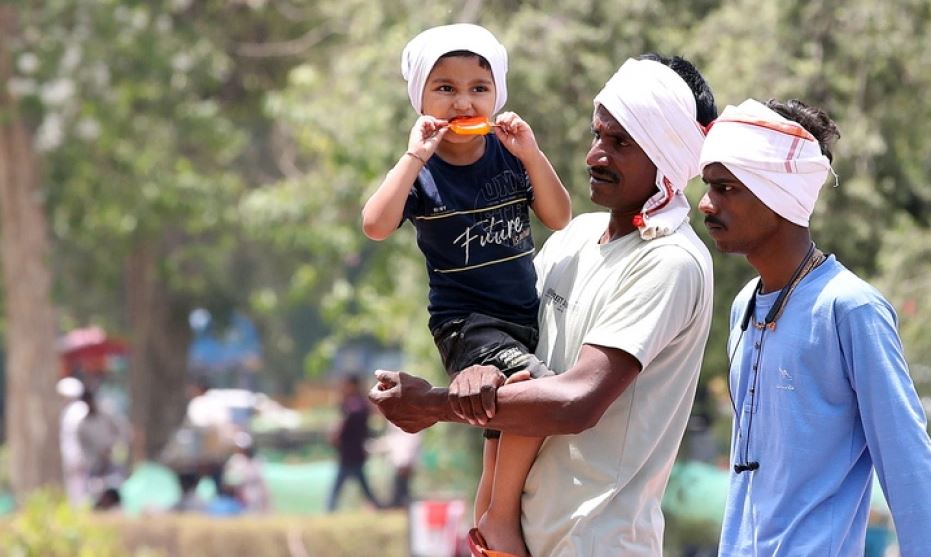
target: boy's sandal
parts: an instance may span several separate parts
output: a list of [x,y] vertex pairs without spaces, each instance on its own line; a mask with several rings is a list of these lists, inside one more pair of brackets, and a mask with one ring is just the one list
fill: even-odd
[[472,528],[468,533],[468,544],[472,557],[515,557],[513,554],[505,552],[493,550],[486,547],[487,543],[477,528]]

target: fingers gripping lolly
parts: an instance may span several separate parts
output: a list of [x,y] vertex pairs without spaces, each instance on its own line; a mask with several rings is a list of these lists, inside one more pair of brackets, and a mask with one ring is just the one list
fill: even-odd
[[482,116],[476,117],[458,117],[451,120],[448,126],[450,130],[454,133],[462,135],[483,135],[488,134],[495,125]]

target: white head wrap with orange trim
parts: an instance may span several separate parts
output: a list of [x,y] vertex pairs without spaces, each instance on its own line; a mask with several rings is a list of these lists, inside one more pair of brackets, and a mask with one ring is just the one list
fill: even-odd
[[619,122],[657,167],[656,186],[659,191],[645,202],[638,227],[641,237],[647,240],[672,233],[688,218],[689,204],[683,192],[689,180],[699,175],[698,160],[704,137],[702,128],[697,121],[697,110],[694,96],[689,86],[674,70],[656,61],[628,59],[607,83],[594,100],[596,108],[601,105]]
[[504,105],[507,99],[506,75],[508,66],[507,52],[504,46],[485,28],[472,24],[454,24],[430,28],[415,36],[404,49],[401,58],[401,71],[404,78],[408,83],[408,91],[411,104],[418,113],[422,115],[422,99],[424,87],[429,74],[440,57],[447,53],[462,50],[471,52],[483,57],[489,62],[494,83],[496,96],[494,112],[497,113]]
[[807,227],[820,190],[831,170],[830,161],[822,154],[818,140],[798,123],[785,118],[756,100],[749,99],[737,106],[727,106],[711,127],[701,152],[700,163],[702,171],[708,164],[721,163],[765,205],[784,218],[800,226]]

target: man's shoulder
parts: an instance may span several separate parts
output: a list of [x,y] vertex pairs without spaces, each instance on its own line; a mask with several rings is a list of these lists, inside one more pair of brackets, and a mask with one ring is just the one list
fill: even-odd
[[606,229],[610,214],[603,212],[594,212],[581,214],[574,217],[565,228],[552,233],[546,241],[550,251],[557,247],[561,250],[575,251],[580,244],[597,237]]
[[889,306],[888,302],[881,292],[874,286],[851,271],[833,257],[825,262],[826,267],[822,276],[816,277],[817,281],[822,283],[818,293],[822,303],[826,302],[839,309],[846,310],[851,310],[864,305],[877,305]]
[[702,274],[710,274],[712,267],[712,260],[710,252],[688,223],[684,223],[681,227],[671,234],[643,242],[640,248],[643,252],[645,257],[655,258],[660,265],[679,268],[684,267],[692,268],[701,270]]

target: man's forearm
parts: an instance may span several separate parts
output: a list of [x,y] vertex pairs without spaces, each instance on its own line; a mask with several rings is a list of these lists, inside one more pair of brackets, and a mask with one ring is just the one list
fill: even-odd
[[[472,372],[494,371],[467,389],[467,394],[450,398],[449,388],[435,387],[423,379],[406,373],[381,370],[376,371],[377,385],[370,391],[369,398],[389,420],[407,432],[416,432],[431,426],[439,421],[470,424],[525,436],[541,437],[550,435],[578,433],[595,425],[610,405],[627,387],[639,373],[639,362],[622,350],[584,345],[575,366],[562,374],[511,383],[499,387],[495,375],[501,373],[491,366],[473,366]],[[493,417],[487,418],[486,409]]]
[[[519,435],[539,437],[553,435],[579,433],[595,425],[613,401],[617,399],[634,380],[640,371],[640,363],[624,350],[585,344],[581,350],[575,365],[565,372],[557,375],[510,383],[497,388],[494,404],[480,404],[480,407],[494,407],[493,417],[488,421],[480,411],[480,425]],[[479,408],[474,396],[467,401],[459,399],[453,407],[448,399],[446,405],[467,414],[470,408]],[[442,420],[462,423],[466,420],[444,410]]]
[[[577,433],[591,426],[590,413],[586,412],[583,397],[574,395],[575,389],[558,375],[510,384],[498,388],[497,395],[496,413],[483,427],[524,436],[542,437],[552,435]],[[461,423],[469,423],[467,420],[455,414],[448,398],[448,389],[436,387],[432,391],[430,403],[432,413],[439,421]]]

